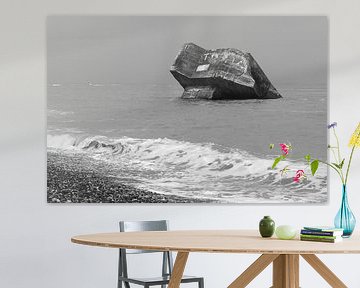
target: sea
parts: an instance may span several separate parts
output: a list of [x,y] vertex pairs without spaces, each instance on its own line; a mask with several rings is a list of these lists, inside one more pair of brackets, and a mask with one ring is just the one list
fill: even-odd
[[[303,156],[310,154],[312,158],[325,160],[327,156],[327,87],[294,87],[294,85],[284,85],[277,88],[283,99],[215,101],[181,99],[182,89],[178,84],[130,84],[74,83],[70,84],[50,83],[47,88],[47,146],[48,152],[89,157],[98,164],[97,169],[112,167],[113,174],[123,183],[158,193],[198,199],[210,199],[217,203],[300,203],[326,203],[328,198],[327,187],[327,168],[321,165],[316,175],[312,176]],[[288,158],[280,163],[276,169],[270,169],[274,160],[281,153],[279,143],[291,143],[292,149]],[[300,183],[296,183],[292,180],[297,169],[304,169],[308,177]],[[284,174],[279,171],[286,167],[290,170]],[[270,149],[269,144],[274,144],[274,148]]]

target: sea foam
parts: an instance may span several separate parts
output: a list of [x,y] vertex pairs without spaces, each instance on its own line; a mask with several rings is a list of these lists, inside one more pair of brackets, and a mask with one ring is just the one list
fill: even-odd
[[[279,172],[271,169],[273,157],[261,157],[253,155],[240,149],[221,146],[211,143],[194,143],[166,138],[148,139],[142,139],[123,137],[115,139],[102,136],[75,136],[68,134],[61,135],[48,135],[48,149],[60,151],[69,151],[77,153],[84,153],[96,160],[118,168],[121,176],[132,180],[137,186],[162,193],[173,194],[190,197],[198,197],[210,198],[222,202],[280,202],[284,201],[307,202],[306,194],[311,193],[313,199],[318,199],[314,196],[317,192],[321,201],[326,193],[326,169],[321,166],[318,175],[299,184],[293,183],[291,175],[282,178]],[[283,161],[279,166],[279,170],[287,165],[301,168],[305,165],[300,161]]]

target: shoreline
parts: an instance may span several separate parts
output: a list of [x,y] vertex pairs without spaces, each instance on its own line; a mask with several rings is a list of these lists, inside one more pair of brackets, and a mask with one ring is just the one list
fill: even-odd
[[47,202],[50,203],[155,203],[217,203],[209,199],[203,199],[189,198],[173,195],[167,195],[136,188],[130,185],[122,184],[120,180],[115,177],[108,176],[105,172],[101,172],[97,171],[92,159],[83,155],[68,155],[64,153],[48,152],[47,153]]

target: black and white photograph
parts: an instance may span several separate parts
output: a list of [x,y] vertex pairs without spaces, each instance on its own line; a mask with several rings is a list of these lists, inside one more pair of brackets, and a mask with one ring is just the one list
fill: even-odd
[[[328,21],[324,16],[101,16],[47,16],[47,202],[52,203],[128,203],[281,204],[322,204],[328,201],[326,165],[320,165],[314,176],[304,168],[310,159],[327,159],[328,39]],[[282,160],[274,165],[279,156]]]

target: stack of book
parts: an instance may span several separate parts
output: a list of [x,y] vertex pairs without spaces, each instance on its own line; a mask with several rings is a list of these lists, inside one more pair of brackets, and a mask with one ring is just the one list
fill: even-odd
[[321,242],[336,243],[340,241],[342,241],[343,229],[339,228],[329,227],[304,227],[301,231],[300,235],[300,239],[303,241],[312,241]]

